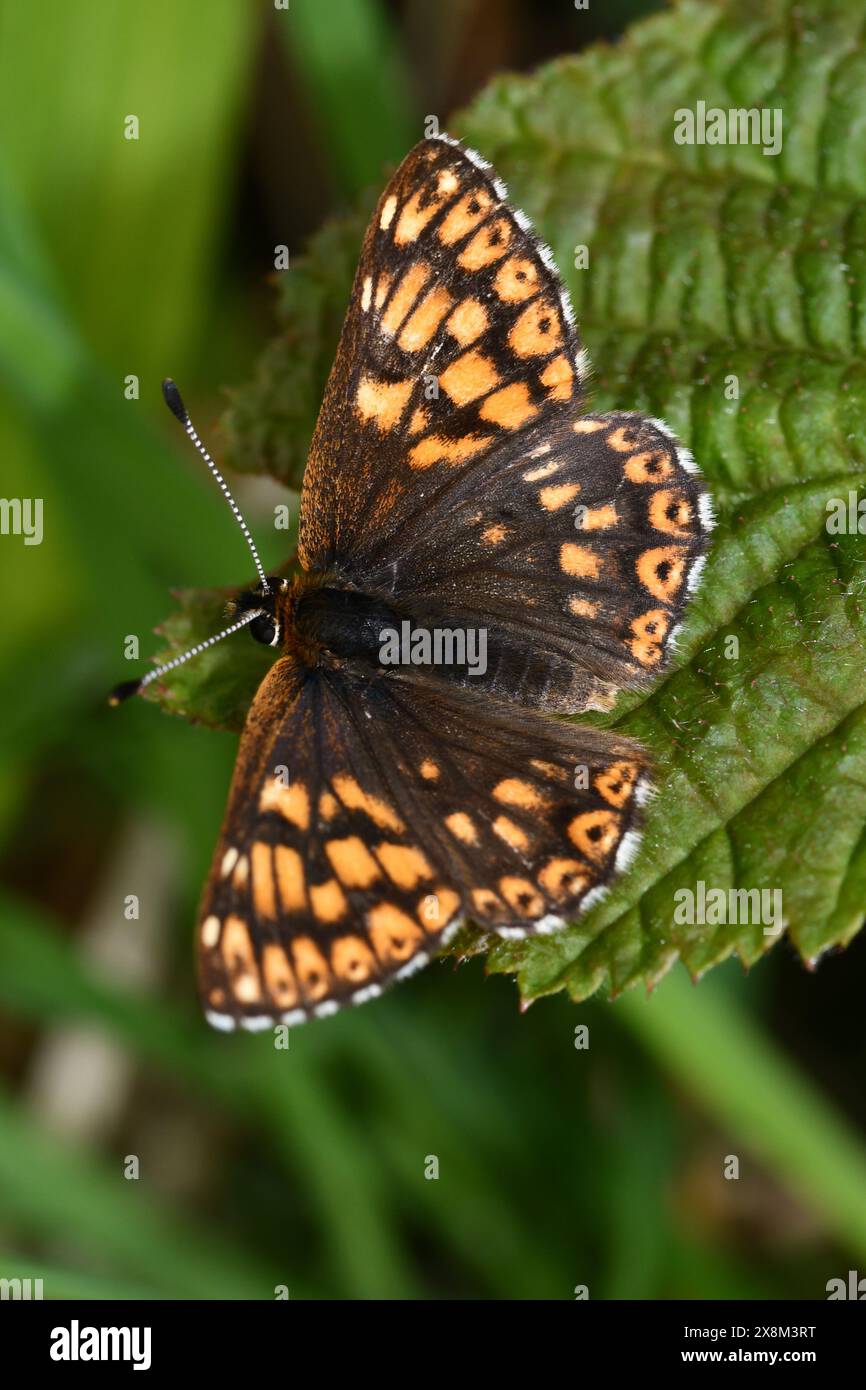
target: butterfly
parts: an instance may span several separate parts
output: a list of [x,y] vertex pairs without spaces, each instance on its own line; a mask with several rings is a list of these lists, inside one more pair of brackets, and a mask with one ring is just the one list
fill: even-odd
[[[553,258],[485,159],[444,135],[423,140],[404,159],[380,198],[365,237],[342,333],[310,449],[301,496],[297,575],[290,579],[267,577],[227,486],[198,438],[172,382],[165,396],[215,473],[244,530],[259,572],[259,584],[233,601],[230,633],[248,625],[254,638],[280,651],[250,708],[197,928],[200,996],[206,1017],[215,1028],[256,1030],[296,1023],[371,999],[436,956],[465,920],[499,936],[521,938],[557,931],[597,902],[635,854],[651,779],[646,752],[630,739],[554,717],[612,707],[617,690],[638,688],[662,672],[704,563],[713,521],[712,505],[690,454],[661,421],[628,410],[594,414],[584,403],[589,362]],[[164,672],[166,666],[116,693],[121,698]],[[169,668],[227,634],[221,633],[170,663]]]

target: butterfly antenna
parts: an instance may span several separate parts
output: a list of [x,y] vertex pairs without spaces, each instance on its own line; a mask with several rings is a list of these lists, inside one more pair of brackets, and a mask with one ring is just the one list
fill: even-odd
[[242,617],[221,632],[210,637],[164,664],[147,672],[141,679],[121,683],[113,689],[108,698],[108,703],[112,706],[117,706],[127,699],[139,693],[148,685],[169,671],[176,668],[247,625],[262,613],[262,609],[254,609],[244,613]]
[[270,592],[266,575],[250,532],[229,488],[220,471],[199,437],[190,419],[177,386],[171,378],[166,378],[162,384],[163,396],[168,407],[182,425],[186,433],[210,470],[226,499],[248,545],[265,594]]

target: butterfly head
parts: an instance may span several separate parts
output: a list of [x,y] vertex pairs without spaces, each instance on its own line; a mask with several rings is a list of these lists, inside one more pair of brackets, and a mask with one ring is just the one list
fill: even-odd
[[248,624],[250,634],[258,643],[272,647],[279,647],[284,626],[284,597],[289,589],[289,581],[283,578],[270,576],[265,583],[238,595],[231,607],[232,615],[239,618],[245,615],[254,614]]

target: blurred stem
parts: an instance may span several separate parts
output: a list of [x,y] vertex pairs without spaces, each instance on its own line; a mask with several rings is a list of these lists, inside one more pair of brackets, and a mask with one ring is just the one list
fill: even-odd
[[277,14],[280,32],[308,93],[310,109],[320,123],[343,194],[352,195],[380,178],[384,162],[401,158],[420,135],[410,116],[409,75],[386,13],[378,0],[332,0],[326,5],[309,0],[304,0]]
[[[389,1217],[389,1192],[384,1178],[368,1150],[359,1147],[354,1127],[334,1098],[326,1076],[308,1054],[299,1067],[285,1053],[259,1048],[256,1056],[251,1055],[249,1087],[259,1106],[263,1125],[269,1129],[283,1157],[290,1177],[298,1166],[304,1177],[302,1191],[318,1211],[321,1227],[331,1246],[332,1258],[350,1298],[417,1298],[417,1285],[399,1235]],[[299,1040],[294,1046],[296,1053],[304,1046]]]
[[718,1124],[731,1131],[757,1159],[823,1218],[839,1242],[866,1261],[866,1152],[836,1110],[824,1101],[812,1084],[779,1052],[759,1026],[707,979],[695,988],[682,970],[677,969],[650,999],[633,991],[619,999],[615,1010],[674,1079],[685,1087]]

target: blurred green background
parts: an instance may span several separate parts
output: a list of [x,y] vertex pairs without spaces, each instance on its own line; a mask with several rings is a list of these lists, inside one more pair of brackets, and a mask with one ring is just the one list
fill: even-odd
[[[523,69],[616,34],[656,4],[611,0],[580,13],[566,0],[329,1],[211,0],[79,0],[45,9],[0,1],[0,465],[3,496],[44,498],[44,543],[3,536],[0,944],[0,1277],[43,1277],[46,1296],[270,1298],[278,1284],[298,1298],[572,1298],[582,1284],[592,1298],[823,1297],[826,1280],[866,1266],[866,1156],[862,1012],[866,951],[861,941],[808,975],[784,942],[748,977],[731,961],[694,988],[680,966],[654,994],[576,1008],[557,996],[520,1015],[515,987],[473,963],[435,965],[379,1003],[293,1033],[287,1053],[265,1038],[213,1036],[198,1016],[193,987],[192,921],[225,801],[236,740],[173,720],[140,703],[109,713],[103,692],[128,674],[122,643],[135,633],[147,658],[174,586],[230,585],[248,578],[248,559],[220,498],[160,402],[160,378],[173,374],[217,457],[225,386],[247,380],[268,334],[274,246],[285,243],[293,257],[328,214],[346,208],[419,138],[425,113],[446,117],[503,68]],[[285,558],[272,523],[275,485],[244,477],[236,491],[271,566]],[[139,920],[124,917],[127,895],[140,896]],[[575,1048],[576,1025],[589,1025],[589,1049]],[[127,116],[138,116],[139,139],[123,138]],[[739,1157],[739,1180],[724,1178],[728,1155]],[[129,375],[140,380],[139,399],[124,396]]]

